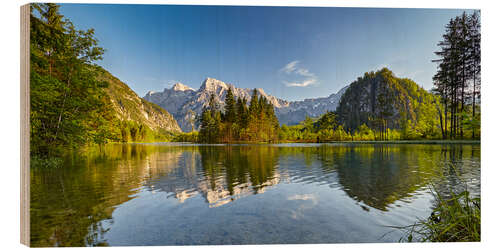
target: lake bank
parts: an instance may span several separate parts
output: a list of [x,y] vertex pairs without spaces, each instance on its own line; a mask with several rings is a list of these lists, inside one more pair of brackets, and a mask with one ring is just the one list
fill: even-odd
[[[183,141],[161,142],[151,142],[154,143],[190,143],[194,144],[215,145],[236,145],[241,144],[250,145],[254,145],[285,144],[295,143],[314,144],[481,144],[481,140],[400,140],[378,141],[353,141],[347,140],[345,141],[324,141],[320,142],[312,141],[289,141],[267,142],[238,141],[227,143],[201,143],[189,141]],[[137,143],[142,143],[141,141]]]

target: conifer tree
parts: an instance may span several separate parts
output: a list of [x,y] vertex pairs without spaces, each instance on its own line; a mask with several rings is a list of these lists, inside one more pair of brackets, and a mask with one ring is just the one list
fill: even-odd
[[242,128],[246,128],[248,125],[248,108],[246,102],[247,102],[245,97],[243,99],[239,97],[237,101],[236,107],[237,113],[237,122],[239,127]]
[[[466,121],[467,114],[470,110],[468,102],[472,97],[472,121],[476,115],[476,96],[481,94],[476,88],[480,83],[480,29],[479,12],[475,11],[472,15],[465,13],[450,20],[443,35],[443,40],[438,43],[440,50],[434,53],[440,58],[432,61],[438,63],[438,70],[433,78],[435,87],[434,92],[440,94],[444,107],[444,137],[457,138],[464,138],[464,126],[471,121]],[[472,137],[475,137],[475,127],[472,133]],[[448,127],[448,119],[451,121]]]
[[224,121],[232,124],[233,123],[236,121],[236,106],[233,94],[231,88],[229,88],[226,95],[225,102],[224,111],[225,109],[224,117]]
[[257,90],[253,89],[252,98],[250,102],[250,106],[247,106],[247,100],[240,97],[235,101],[232,90],[228,90],[225,100],[223,116],[220,111],[216,109],[215,98],[213,95],[210,97],[209,104],[203,111],[201,119],[201,127],[199,137],[200,141],[212,143],[215,142],[231,142],[237,140],[253,141],[268,142],[277,140],[279,131],[279,122],[274,112],[274,106],[264,96],[259,96]]
[[256,115],[258,112],[258,106],[259,104],[257,91],[258,90],[254,89],[251,97],[249,109],[250,115]]

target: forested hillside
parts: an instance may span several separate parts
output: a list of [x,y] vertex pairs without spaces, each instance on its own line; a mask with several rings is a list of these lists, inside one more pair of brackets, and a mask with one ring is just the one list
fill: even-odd
[[351,84],[342,97],[336,111],[339,124],[342,124],[347,131],[353,131],[364,124],[380,134],[381,138],[387,138],[387,133],[389,129],[394,130],[399,130],[403,138],[434,138],[440,135],[439,115],[440,115],[439,99],[419,86],[410,79],[395,77],[393,73],[388,68],[384,68],[376,72],[368,72]]
[[[177,123],[171,114],[156,104],[149,102],[140,97],[124,83],[100,67],[96,67],[98,74],[97,79],[104,82],[108,83],[108,87],[104,89],[110,99],[112,107],[116,114],[116,117],[121,121],[128,121],[134,123],[138,126],[144,126],[152,130],[159,132],[179,132],[181,131]],[[141,141],[145,139],[145,136],[141,136],[134,137],[132,133],[130,140],[135,141]],[[127,141],[126,138],[122,138],[122,141]],[[130,126],[129,130],[133,128]],[[122,133],[126,133],[123,130]]]
[[86,144],[101,144],[109,142],[165,140],[171,133],[181,131],[170,114],[159,107],[140,98],[123,83],[101,68],[95,65],[96,61],[101,60],[105,50],[99,46],[93,30],[77,30],[71,22],[59,13],[59,4],[38,4],[31,4],[30,31],[30,148],[32,156],[46,158],[60,155],[64,148],[73,148]]

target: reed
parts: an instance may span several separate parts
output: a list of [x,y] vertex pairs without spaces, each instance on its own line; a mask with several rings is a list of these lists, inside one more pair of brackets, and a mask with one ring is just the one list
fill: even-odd
[[420,219],[412,225],[401,227],[393,227],[403,230],[406,234],[399,240],[403,242],[412,242],[416,241],[425,242],[473,242],[480,241],[481,237],[481,227],[480,198],[473,198],[466,188],[465,191],[458,193],[451,192],[451,198],[446,198],[438,192],[436,188],[432,185],[432,192],[436,199],[437,205],[429,217],[425,219]]

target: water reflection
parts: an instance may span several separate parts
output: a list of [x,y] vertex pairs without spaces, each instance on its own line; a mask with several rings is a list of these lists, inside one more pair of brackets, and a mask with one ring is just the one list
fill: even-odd
[[282,178],[278,170],[278,148],[271,147],[225,146],[211,147],[213,146],[200,146],[196,150],[190,151],[186,151],[181,148],[184,152],[180,162],[174,166],[179,167],[168,174],[151,180],[144,184],[152,190],[159,191],[163,191],[169,193],[171,197],[177,198],[180,202],[184,202],[187,198],[192,197],[197,194],[201,194],[209,205],[209,207],[217,207],[245,196],[252,194],[264,193],[267,187],[277,184]]
[[[179,204],[194,203],[198,196],[205,200],[205,207],[196,207],[200,210],[220,208],[249,196],[264,199],[278,207],[287,204],[296,204],[290,217],[308,224],[316,212],[326,213],[323,217],[328,217],[329,210],[334,207],[349,216],[350,204],[334,204],[321,187],[327,187],[333,192],[341,191],[371,216],[381,216],[371,211],[390,212],[396,203],[404,202],[411,206],[415,196],[432,181],[443,192],[462,189],[462,179],[472,184],[472,193],[480,194],[480,156],[479,145],[396,145],[302,144],[214,146],[203,145],[125,144],[89,149],[83,154],[69,154],[65,161],[65,167],[58,169],[32,169],[31,174],[31,241],[33,246],[65,246],[106,245],[106,232],[116,227],[114,210],[146,192],[153,194],[164,193],[169,200],[175,200]],[[270,200],[269,196],[259,195],[274,187],[287,198]],[[306,190],[317,190],[311,193],[301,193],[299,189],[289,189],[292,184],[301,184]],[[325,231],[325,236],[307,239],[317,242],[333,242]],[[274,227],[285,227],[284,219],[268,221]],[[235,216],[236,212],[227,207],[224,211],[226,216]],[[319,210],[318,206],[326,202],[329,209]],[[363,224],[349,226],[361,232]],[[278,237],[277,242],[288,243],[286,239]],[[333,226],[322,220],[325,224],[325,230]],[[148,209],[148,203],[140,204]],[[262,238],[262,243],[269,242]]]

